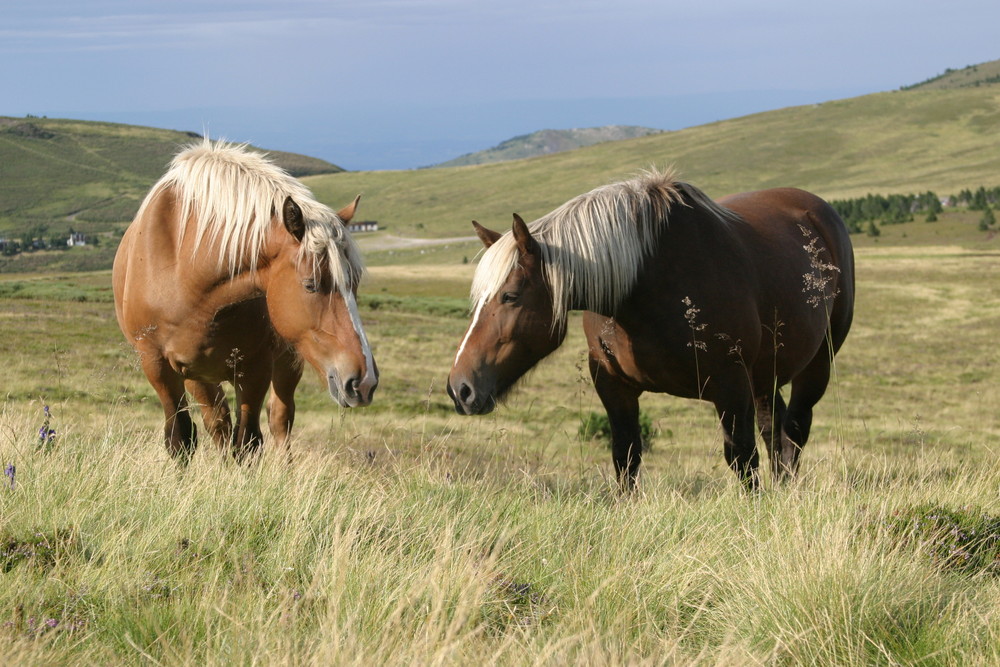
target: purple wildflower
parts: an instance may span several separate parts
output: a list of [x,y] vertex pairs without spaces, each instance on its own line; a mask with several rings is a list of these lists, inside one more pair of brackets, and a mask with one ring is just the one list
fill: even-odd
[[45,417],[44,421],[38,432],[39,440],[39,448],[44,449],[50,449],[56,437],[56,430],[50,427],[51,412],[49,406],[45,405],[43,408]]
[[14,464],[7,464],[4,469],[4,475],[10,479],[9,484],[11,489],[14,489],[15,485],[15,477],[16,469]]

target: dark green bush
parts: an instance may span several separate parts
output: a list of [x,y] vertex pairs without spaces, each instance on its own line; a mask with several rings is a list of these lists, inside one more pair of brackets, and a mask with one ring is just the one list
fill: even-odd
[[[591,412],[582,418],[578,430],[578,437],[584,440],[598,439],[604,441],[609,448],[612,443],[612,436],[610,423],[606,413]],[[650,449],[654,438],[657,432],[650,417],[644,412],[640,411],[639,422],[643,451]]]
[[995,576],[1000,574],[1000,516],[992,515],[977,508],[966,507],[956,510],[933,504],[924,504],[895,511],[887,521],[890,531],[905,543],[914,546],[923,553],[927,554],[935,564],[943,568],[969,574],[984,572]]

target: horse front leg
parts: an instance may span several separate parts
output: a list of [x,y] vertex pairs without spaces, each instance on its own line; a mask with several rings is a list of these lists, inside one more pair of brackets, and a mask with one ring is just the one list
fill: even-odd
[[276,446],[285,448],[290,458],[290,450],[289,439],[295,416],[294,394],[303,372],[302,365],[292,352],[289,350],[280,352],[276,357],[272,367],[271,394],[268,404],[268,415],[269,429]]
[[197,446],[197,432],[189,414],[184,389],[184,382],[181,376],[173,370],[163,357],[157,353],[140,350],[140,362],[144,373],[157,394],[164,412],[164,437],[167,450],[173,458],[184,466],[189,462]]
[[724,433],[724,453],[727,464],[737,475],[746,490],[753,491],[759,489],[759,455],[757,451],[753,401],[748,397],[741,396],[729,400],[717,402],[716,407]]
[[589,364],[592,380],[599,397],[607,413],[612,433],[612,457],[620,490],[624,493],[630,493],[635,489],[639,470],[641,463],[643,446],[639,421],[639,397],[641,393],[613,376],[599,361],[591,358]]
[[256,363],[249,365],[235,378],[236,398],[236,425],[233,435],[232,453],[236,461],[242,463],[256,455],[263,443],[263,436],[260,426],[260,414],[271,377],[271,368],[270,359],[266,359],[264,363]]
[[217,383],[211,383],[192,380],[185,380],[185,386],[188,392],[194,399],[197,405],[201,407],[204,425],[220,449],[224,450],[225,446],[232,441],[233,426],[229,407],[223,387]]

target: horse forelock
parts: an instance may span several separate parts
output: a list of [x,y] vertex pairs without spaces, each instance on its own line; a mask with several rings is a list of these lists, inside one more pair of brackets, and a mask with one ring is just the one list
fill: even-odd
[[313,260],[314,273],[318,276],[320,270],[326,270],[334,279],[334,285],[338,288],[355,288],[360,281],[365,269],[358,246],[347,232],[343,224],[332,210],[324,207],[333,220],[325,219],[321,217],[307,217],[306,230],[299,250],[298,261]]
[[[662,230],[666,227],[671,204],[683,201],[681,187],[672,170],[660,171],[651,170],[629,180],[600,187],[572,199],[527,226],[540,247],[545,280],[552,296],[553,310],[553,329],[564,328],[569,309],[576,308],[604,312],[614,311],[632,289],[644,261],[654,253]],[[512,233],[508,231],[484,252],[474,275],[471,291],[471,302],[475,305],[496,295],[518,263],[518,252]]]
[[364,271],[359,249],[334,211],[316,200],[306,186],[261,154],[250,150],[245,146],[206,140],[186,148],[176,155],[169,169],[147,196],[139,212],[139,217],[154,196],[169,188],[174,190],[180,204],[178,244],[182,243],[186,234],[194,233],[193,252],[206,245],[218,248],[218,263],[232,275],[242,270],[256,271],[260,255],[271,232],[274,216],[280,216],[286,198],[291,196],[302,212],[305,228],[297,261],[312,259],[315,266],[327,266],[337,286],[354,286]]

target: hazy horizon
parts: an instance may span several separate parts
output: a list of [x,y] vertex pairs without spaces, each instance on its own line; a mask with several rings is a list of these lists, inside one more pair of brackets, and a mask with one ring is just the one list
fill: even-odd
[[560,2],[556,0],[340,0],[333,2],[294,0],[279,5],[261,0],[216,0],[136,3],[129,0],[96,0],[86,3],[44,0],[5,7],[0,47],[7,64],[0,72],[0,115],[66,117],[140,124],[197,132],[320,157],[352,170],[418,168],[491,147],[511,137],[543,129],[627,125],[673,130],[761,111],[897,89],[945,71],[998,58],[992,34],[1000,8],[993,0],[956,0],[943,22],[940,8],[893,0],[877,3],[854,0],[819,6],[787,0],[724,0],[696,5],[646,0]]

